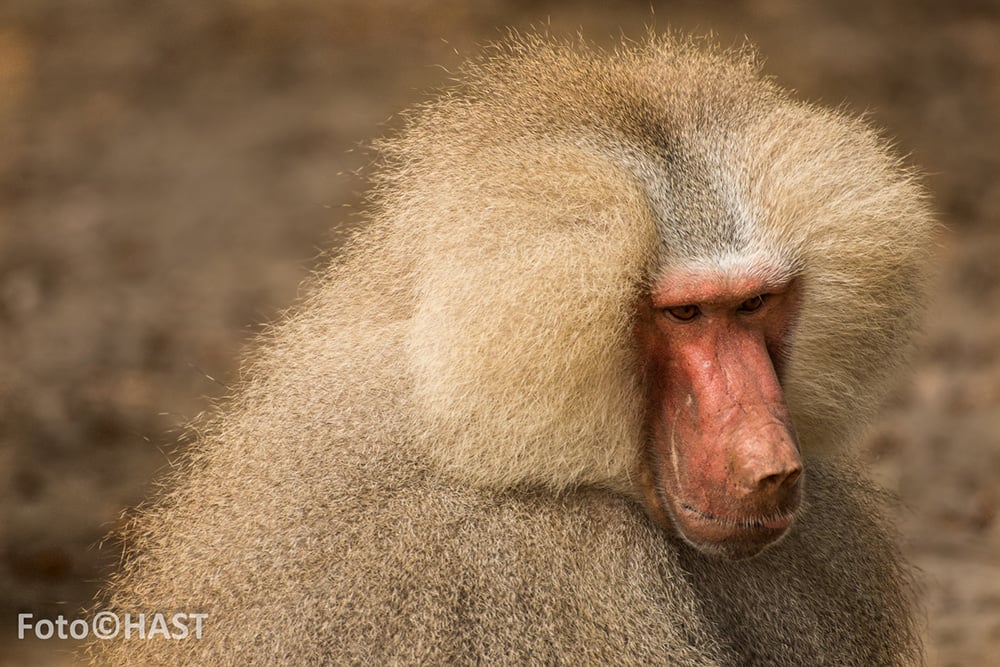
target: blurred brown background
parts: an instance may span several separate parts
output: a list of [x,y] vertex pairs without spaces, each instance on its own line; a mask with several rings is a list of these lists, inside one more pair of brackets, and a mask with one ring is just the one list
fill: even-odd
[[239,351],[263,325],[296,299],[300,283],[351,220],[365,182],[355,172],[370,160],[362,145],[395,126],[394,113],[446,82],[452,69],[479,44],[502,37],[505,26],[549,25],[557,35],[581,31],[602,44],[622,33],[639,38],[646,24],[702,33],[714,31],[724,45],[752,39],[766,58],[766,70],[805,98],[869,114],[922,169],[948,231],[942,239],[940,293],[929,309],[928,336],[911,381],[900,388],[862,451],[879,480],[902,495],[905,546],[926,577],[928,659],[931,665],[1000,665],[1000,186],[1000,5],[989,0],[793,1],[607,3],[495,0],[471,4],[456,0],[139,2],[127,0],[1,0],[0,10],[0,665],[69,663],[70,642],[16,642],[16,612],[73,616],[117,557],[113,543],[100,544],[125,508],[140,501],[187,438],[183,427],[236,380]]

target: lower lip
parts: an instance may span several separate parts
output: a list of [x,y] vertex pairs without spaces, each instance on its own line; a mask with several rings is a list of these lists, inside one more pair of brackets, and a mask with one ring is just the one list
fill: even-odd
[[764,519],[755,519],[748,523],[746,519],[732,519],[720,518],[701,511],[687,504],[681,504],[680,508],[685,515],[699,522],[711,524],[716,527],[739,532],[749,531],[749,532],[765,530],[770,531],[781,531],[786,529],[793,523],[794,515],[790,513],[775,516]]

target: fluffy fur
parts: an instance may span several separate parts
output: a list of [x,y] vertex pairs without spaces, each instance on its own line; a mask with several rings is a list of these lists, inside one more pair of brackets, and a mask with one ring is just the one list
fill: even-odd
[[[469,67],[457,87],[413,113],[403,133],[383,142],[368,229],[355,238],[297,311],[274,330],[247,368],[242,388],[191,448],[168,491],[139,515],[126,536],[127,559],[99,607],[128,611],[209,612],[203,640],[101,642],[92,647],[95,661],[113,664],[511,663],[708,665],[905,664],[919,659],[907,574],[881,516],[882,500],[847,466],[831,461],[869,419],[905,357],[920,302],[932,224],[921,191],[876,134],[857,120],[793,100],[760,74],[752,54],[656,37],[612,53],[532,37],[508,41]],[[651,280],[677,266],[730,261],[764,256],[803,277],[804,303],[784,385],[805,454],[807,507],[787,538],[749,562],[723,562],[701,555],[649,521],[635,500],[637,467],[644,447],[643,394],[632,336],[635,303]]]

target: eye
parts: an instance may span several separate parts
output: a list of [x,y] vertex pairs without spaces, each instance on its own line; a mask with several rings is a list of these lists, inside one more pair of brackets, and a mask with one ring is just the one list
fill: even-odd
[[700,313],[699,308],[695,305],[684,305],[680,306],[662,309],[676,320],[683,321],[690,321],[697,317]]
[[746,300],[740,304],[739,309],[742,312],[753,312],[759,309],[764,303],[768,295],[757,295]]

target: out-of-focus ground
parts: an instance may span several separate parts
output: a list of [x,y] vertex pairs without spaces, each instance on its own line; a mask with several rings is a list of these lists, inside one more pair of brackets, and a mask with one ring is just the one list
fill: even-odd
[[712,29],[726,45],[750,37],[766,57],[766,70],[803,97],[869,114],[923,170],[944,224],[940,289],[929,309],[928,336],[912,381],[899,389],[863,450],[877,479],[902,495],[905,548],[925,575],[928,661],[932,665],[1000,665],[1000,202],[1000,6],[988,0],[802,3],[789,0],[651,3],[532,2],[235,0],[202,3],[6,0],[0,1],[0,665],[70,664],[71,642],[16,641],[16,612],[74,617],[118,555],[101,537],[116,526],[121,510],[140,501],[186,439],[182,428],[237,378],[238,353],[259,328],[295,300],[302,281],[350,223],[365,182],[353,173],[370,161],[361,144],[396,126],[390,116],[436,87],[476,44],[502,37],[504,26],[550,25],[557,35],[581,30],[597,42],[610,43],[619,33],[639,37],[645,24],[704,33]]

